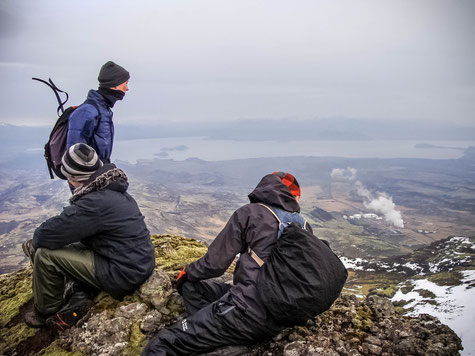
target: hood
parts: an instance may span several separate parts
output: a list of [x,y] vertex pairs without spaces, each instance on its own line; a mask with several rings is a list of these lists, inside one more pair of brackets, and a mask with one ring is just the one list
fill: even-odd
[[273,174],[269,174],[264,176],[253,191],[248,196],[251,203],[258,203],[258,202],[274,206],[290,212],[300,212],[300,207],[297,201],[291,193],[289,189],[282,181],[279,177]]
[[106,164],[98,169],[84,184],[79,191],[75,191],[73,196],[71,197],[70,202],[74,201],[87,194],[94,191],[103,190],[107,189],[117,191],[123,193],[127,191],[128,187],[128,179],[126,175],[122,170],[118,168],[113,164]]

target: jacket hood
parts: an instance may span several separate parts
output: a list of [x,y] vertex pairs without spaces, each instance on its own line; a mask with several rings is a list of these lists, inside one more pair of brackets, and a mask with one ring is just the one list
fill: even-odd
[[289,189],[282,181],[279,177],[273,174],[269,174],[264,176],[253,191],[248,196],[251,203],[258,203],[258,202],[274,206],[290,212],[300,212],[300,207],[297,201],[291,193]]
[[75,191],[73,196],[71,197],[70,202],[74,201],[87,194],[94,191],[102,190],[106,189],[116,191],[123,193],[127,191],[128,187],[128,179],[126,175],[122,170],[118,168],[113,164],[106,164],[100,168],[87,180],[79,191]]

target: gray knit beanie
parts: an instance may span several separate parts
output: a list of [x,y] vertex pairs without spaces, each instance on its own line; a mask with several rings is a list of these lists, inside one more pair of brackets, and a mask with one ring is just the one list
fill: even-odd
[[94,149],[86,144],[82,143],[77,143],[68,149],[63,156],[62,161],[61,172],[69,179],[73,179],[79,182],[87,181],[103,164]]
[[117,64],[112,61],[109,61],[103,65],[100,71],[98,78],[100,88],[112,88],[117,86],[129,80],[130,76],[129,72],[121,66]]

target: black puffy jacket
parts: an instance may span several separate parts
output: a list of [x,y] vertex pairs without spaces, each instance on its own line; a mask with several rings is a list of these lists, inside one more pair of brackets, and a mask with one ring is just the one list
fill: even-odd
[[[230,291],[233,303],[244,311],[249,318],[257,323],[267,324],[270,329],[272,322],[258,299],[256,287],[256,279],[260,268],[253,258],[247,252],[249,247],[262,259],[266,261],[272,250],[277,240],[278,223],[276,219],[268,209],[256,203],[262,203],[292,212],[300,212],[299,204],[278,176],[270,174],[263,177],[252,193],[249,194],[250,204],[245,205],[234,212],[224,228],[210,245],[206,254],[200,259],[192,263],[186,267],[187,274],[190,281],[195,281],[219,276],[223,274],[233,261],[236,255],[240,254],[233,277],[233,286]],[[311,231],[311,227],[307,223],[307,229]]]
[[[155,264],[154,249],[150,239],[150,235],[136,201],[127,192],[128,184],[125,179],[115,179],[102,189],[90,192],[72,201],[71,205],[64,208],[61,214],[47,220],[38,227],[34,234],[33,243],[36,248],[58,249],[66,245],[76,242],[81,242],[94,252],[96,276],[105,291],[118,298],[130,293],[144,282],[152,272]],[[98,176],[117,168],[112,164],[107,164],[100,168],[91,178],[89,182],[94,181]]]

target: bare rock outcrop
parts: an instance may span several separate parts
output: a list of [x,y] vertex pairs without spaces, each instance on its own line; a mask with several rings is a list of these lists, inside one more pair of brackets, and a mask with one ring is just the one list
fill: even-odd
[[342,295],[335,303],[330,310],[307,322],[306,326],[298,326],[284,330],[271,341],[253,350],[255,355],[266,355],[269,351],[274,355],[283,355],[287,356],[298,355],[323,355],[334,356],[381,355],[385,356],[396,355],[458,355],[462,347],[461,339],[447,326],[434,317],[424,314],[416,318],[401,315],[388,298],[373,295],[363,299],[357,298],[353,295]]

